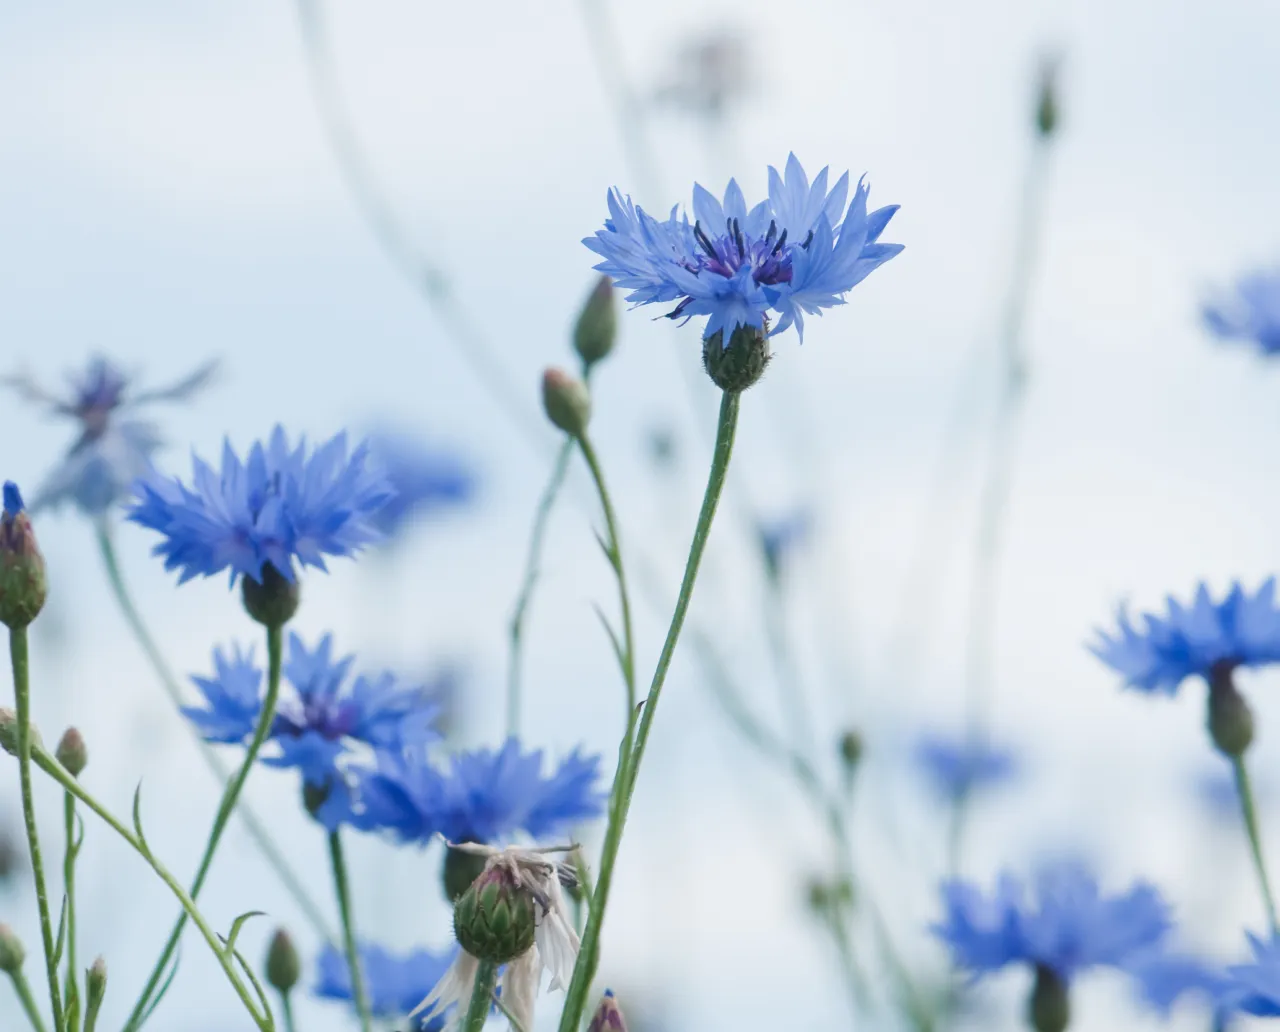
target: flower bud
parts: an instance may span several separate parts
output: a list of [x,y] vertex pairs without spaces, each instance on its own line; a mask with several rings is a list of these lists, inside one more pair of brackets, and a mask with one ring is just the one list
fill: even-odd
[[442,883],[446,899],[452,904],[456,903],[484,871],[486,861],[485,857],[449,845],[446,849],[442,869]]
[[705,370],[718,387],[727,392],[738,393],[752,386],[761,378],[771,357],[767,335],[767,320],[763,327],[737,325],[725,346],[723,329],[703,340],[703,358]]
[[47,600],[47,586],[45,564],[36,542],[35,536],[18,487],[10,480],[3,485],[3,511],[0,515],[0,622],[12,629],[24,628],[34,620]]
[[575,437],[581,437],[585,432],[590,419],[591,407],[590,395],[585,384],[557,368],[549,368],[544,373],[542,387],[544,409],[551,422],[559,429]]
[[627,1026],[612,990],[606,989],[602,999],[589,1025],[588,1032],[627,1032]]
[[846,777],[850,777],[856,770],[863,756],[864,744],[861,734],[855,729],[849,729],[842,734],[839,741],[839,747],[840,757],[845,770]]
[[1213,744],[1225,755],[1232,758],[1242,756],[1252,742],[1254,731],[1253,717],[1248,703],[1235,687],[1231,669],[1225,666],[1210,671],[1207,725]]
[[[11,709],[6,707],[0,707],[0,749],[13,756],[17,756],[18,748],[18,729],[16,713]],[[36,726],[30,725],[30,739],[33,748],[42,747],[42,739]]]
[[301,965],[299,956],[288,933],[283,929],[277,929],[270,942],[265,961],[265,973],[268,984],[281,993],[288,994],[300,979]]
[[268,627],[282,628],[296,613],[300,600],[300,588],[296,579],[287,579],[271,562],[263,564],[261,582],[245,575],[242,580],[242,597],[244,608],[254,620]]
[[107,968],[103,956],[98,956],[86,972],[86,1016],[85,1027],[91,1027],[92,1023],[90,1016],[96,1017],[104,998],[107,984]]
[[1028,1002],[1028,1022],[1036,1032],[1066,1032],[1070,1019],[1070,1005],[1068,988],[1061,978],[1051,969],[1044,965],[1037,965],[1035,983]]
[[65,731],[55,750],[55,756],[59,763],[74,777],[78,777],[87,765],[87,749],[83,736],[76,728],[72,727]]
[[10,974],[14,974],[20,970],[25,960],[25,948],[14,932],[8,925],[0,923],[0,971]]
[[534,897],[530,890],[519,883],[514,873],[504,865],[492,863],[458,900],[454,910],[454,927],[457,940],[467,953],[483,961],[504,964],[527,952],[534,942],[535,934]]
[[1057,83],[1058,59],[1048,58],[1043,61],[1040,71],[1035,114],[1035,123],[1037,131],[1042,138],[1052,137],[1057,127],[1059,120],[1059,110],[1057,100]]
[[582,309],[573,331],[573,346],[587,368],[606,357],[613,349],[616,337],[617,321],[616,306],[612,281],[604,274],[595,286]]

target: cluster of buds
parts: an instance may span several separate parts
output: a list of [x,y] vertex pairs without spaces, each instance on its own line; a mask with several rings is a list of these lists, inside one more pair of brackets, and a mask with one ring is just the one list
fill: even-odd
[[[572,336],[573,346],[580,359],[584,376],[589,375],[593,367],[612,352],[616,340],[617,324],[615,293],[609,276],[602,276],[587,299],[575,324]],[[561,369],[553,367],[543,372],[542,395],[544,411],[554,426],[575,438],[584,436],[591,416],[591,400],[588,385]]]

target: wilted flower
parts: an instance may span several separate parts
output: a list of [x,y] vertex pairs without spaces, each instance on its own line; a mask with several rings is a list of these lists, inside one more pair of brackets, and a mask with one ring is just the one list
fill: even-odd
[[1012,779],[1017,773],[1016,756],[1012,750],[970,737],[952,738],[935,735],[927,735],[918,740],[914,755],[919,768],[940,796],[953,800],[967,796],[973,790],[998,784]]
[[[379,1019],[396,1020],[408,1015],[443,977],[453,961],[457,951],[436,952],[420,948],[400,957],[374,944],[361,944],[358,949],[366,993],[372,1015]],[[317,983],[313,992],[317,997],[351,1002],[353,998],[350,971],[345,955],[332,945],[325,945],[317,960]],[[438,1032],[445,1027],[446,1014],[440,1013],[429,1017],[423,1016],[411,1025],[412,1032]]]
[[1207,327],[1222,339],[1254,341],[1265,356],[1280,352],[1280,267],[1251,273],[1240,277],[1231,293],[1225,293],[1202,307],[1202,317]]
[[99,516],[115,503],[126,499],[131,483],[152,471],[151,457],[164,441],[154,421],[130,417],[130,411],[153,402],[187,400],[209,383],[217,366],[212,361],[169,387],[130,393],[130,378],[104,357],[94,357],[82,373],[68,375],[70,393],[62,397],[45,391],[26,373],[0,379],[27,400],[47,406],[54,413],[77,421],[81,432],[60,464],[48,477],[32,501],[33,512],[71,500],[88,515]]
[[373,523],[387,539],[393,539],[408,523],[441,510],[463,506],[472,500],[477,484],[474,472],[458,457],[443,450],[430,449],[408,434],[383,430],[369,436],[371,461],[381,468],[394,494],[372,516]]

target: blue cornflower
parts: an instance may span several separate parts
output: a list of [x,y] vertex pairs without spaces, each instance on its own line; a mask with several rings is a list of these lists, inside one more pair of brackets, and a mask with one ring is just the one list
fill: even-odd
[[924,735],[917,742],[914,757],[921,771],[940,796],[950,800],[965,798],[973,790],[995,785],[1013,778],[1017,771],[1016,756],[1012,750],[968,737],[952,738],[935,735]]
[[1166,1020],[1179,1000],[1186,996],[1199,996],[1209,1003],[1217,1016],[1214,1028],[1224,1028],[1226,1020],[1236,1009],[1243,996],[1225,970],[1191,955],[1157,949],[1133,958],[1124,965],[1136,981],[1141,998]]
[[169,387],[131,393],[129,377],[104,357],[93,357],[81,374],[69,374],[70,394],[62,396],[45,391],[26,373],[0,378],[0,382],[11,386],[26,400],[47,406],[54,413],[77,421],[80,433],[60,464],[50,474],[32,500],[32,512],[71,501],[90,516],[99,516],[127,496],[131,483],[152,471],[152,456],[164,441],[153,421],[129,417],[127,413],[140,406],[159,401],[182,401],[194,395],[210,381],[217,365],[211,362]]
[[1241,277],[1235,285],[1233,294],[1202,305],[1202,317],[1207,327],[1216,335],[1225,339],[1253,340],[1267,356],[1280,352],[1280,268],[1249,273]]
[[761,520],[757,523],[757,536],[767,571],[772,578],[776,579],[780,576],[787,557],[807,540],[812,532],[813,523],[812,514],[808,509],[798,509],[783,517]]
[[291,451],[283,428],[276,426],[268,444],[255,443],[244,463],[225,442],[220,474],[196,457],[192,488],[177,480],[152,476],[138,482],[139,499],[129,510],[129,519],[162,533],[165,539],[152,551],[165,557],[165,568],[181,570],[180,582],[229,570],[232,582],[242,574],[260,583],[268,563],[292,583],[296,577],[294,561],[326,570],[324,556],[348,556],[381,536],[374,522],[378,512],[395,494],[383,472],[370,462],[367,442],[348,455],[346,435],[342,432],[308,455],[305,440]]
[[894,205],[867,212],[868,186],[860,179],[847,210],[848,172],[828,191],[828,168],[824,168],[811,183],[794,154],[788,157],[785,180],[772,166],[769,170],[769,197],[748,210],[740,186],[731,178],[722,201],[698,184],[693,187],[693,223],[674,206],[666,220],[658,221],[615,189],[608,195],[609,218],[602,229],[582,242],[605,260],[593,268],[612,277],[618,286],[632,291],[626,300],[639,304],[677,302],[669,318],[709,317],[702,336],[708,338],[722,331],[725,348],[736,326],[764,327],[768,311],[781,318],[772,333],[780,333],[794,323],[802,338],[804,314],[821,314],[823,309],[844,303],[844,295],[876,268],[903,250],[901,245],[879,243],[879,238],[898,207]]
[[[434,952],[419,948],[400,958],[375,944],[360,944],[359,953],[371,1014],[379,1019],[398,1020],[413,1011],[443,977],[453,961],[454,951]],[[318,997],[352,1002],[350,971],[344,954],[326,943],[317,960],[317,983],[313,992]],[[414,1032],[440,1032],[447,1023],[445,1013],[417,1016],[411,1027]]]
[[[352,818],[351,780],[347,770],[350,757],[373,750],[419,749],[438,738],[433,725],[437,711],[430,688],[401,685],[390,673],[357,677],[347,686],[353,656],[334,659],[330,634],[323,637],[314,649],[309,649],[296,634],[290,634],[283,676],[294,692],[280,698],[268,737],[276,751],[262,760],[270,766],[298,768],[308,789],[316,818],[330,828]],[[213,678],[193,677],[207,705],[183,709],[207,741],[240,744],[251,738],[262,713],[264,676],[252,655],[236,649],[230,656],[215,648]]]
[[387,539],[393,538],[408,521],[436,510],[463,505],[472,499],[476,486],[475,474],[456,456],[424,447],[418,440],[405,434],[382,431],[372,435],[369,440],[372,458],[383,469],[395,495],[377,511],[373,522]]
[[1113,635],[1100,631],[1090,650],[1124,677],[1128,686],[1147,692],[1161,692],[1173,696],[1185,679],[1197,674],[1208,680],[1214,671],[1228,673],[1236,667],[1259,667],[1280,661],[1280,611],[1275,602],[1275,579],[1270,577],[1252,597],[1236,582],[1222,602],[1214,602],[1205,584],[1199,584],[1193,604],[1186,608],[1170,596],[1166,615],[1142,614],[1143,628],[1134,628],[1123,606],[1118,613],[1118,631]]
[[1230,982],[1219,994],[1219,1004],[1250,1015],[1275,1017],[1280,1015],[1280,936],[1266,939],[1246,933],[1254,955],[1252,963],[1228,967],[1227,972]]
[[518,740],[510,737],[499,752],[484,749],[453,755],[448,771],[437,770],[417,749],[398,754],[378,753],[378,771],[361,772],[360,795],[364,810],[359,825],[368,830],[393,830],[402,841],[426,842],[439,833],[452,842],[495,843],[522,832],[536,839],[552,836],[580,821],[600,815],[606,798],[598,787],[600,757],[571,753],[549,777],[542,774],[543,752],[522,752]]
[[950,947],[955,964],[978,977],[1021,962],[1051,972],[1066,987],[1080,971],[1097,966],[1120,967],[1135,956],[1158,945],[1171,927],[1168,908],[1155,889],[1140,882],[1123,895],[1103,897],[1092,874],[1079,863],[1057,863],[1044,868],[1035,881],[1035,906],[1027,905],[1022,881],[1005,873],[989,898],[971,883],[955,880],[943,884],[944,919],[931,930]]

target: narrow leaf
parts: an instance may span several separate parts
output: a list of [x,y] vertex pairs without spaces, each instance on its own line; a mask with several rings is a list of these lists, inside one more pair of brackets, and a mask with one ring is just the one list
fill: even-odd
[[53,955],[53,963],[55,967],[60,963],[63,953],[67,928],[69,901],[67,895],[63,893],[59,922],[55,940]]

